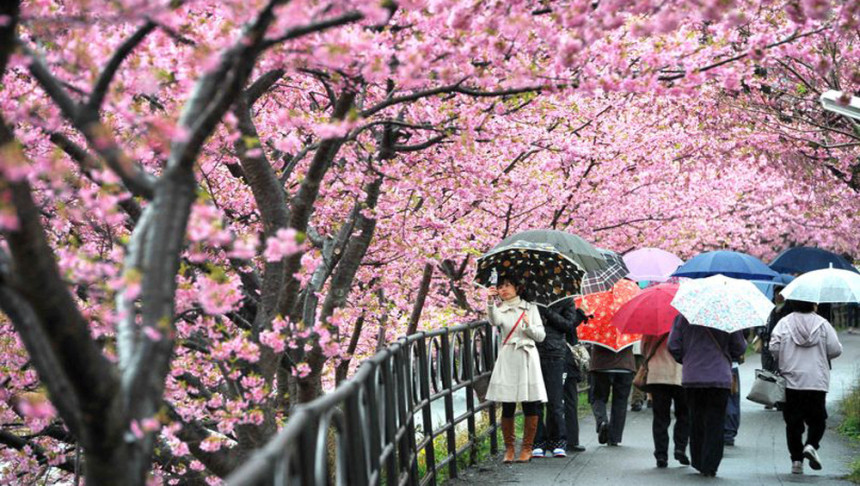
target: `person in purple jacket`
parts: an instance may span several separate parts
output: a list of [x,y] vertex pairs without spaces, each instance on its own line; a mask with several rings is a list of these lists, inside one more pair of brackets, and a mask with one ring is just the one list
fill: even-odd
[[668,349],[676,361],[682,364],[682,381],[689,409],[690,425],[690,462],[703,476],[711,477],[715,476],[723,455],[723,439],[726,406],[731,389],[732,379],[731,362],[740,358],[746,350],[746,342],[740,330],[731,334],[718,330],[689,323],[682,315],[678,315],[673,324],[668,343]]

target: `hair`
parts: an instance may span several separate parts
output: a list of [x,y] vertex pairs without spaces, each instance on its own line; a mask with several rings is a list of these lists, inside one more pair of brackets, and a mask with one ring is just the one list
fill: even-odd
[[525,298],[525,286],[522,282],[518,276],[511,274],[500,274],[498,284],[508,283],[512,285],[517,291],[517,295],[521,298]]
[[807,313],[811,313],[815,312],[816,308],[816,304],[812,302],[801,301],[795,300],[787,300],[786,304],[791,306],[791,312]]

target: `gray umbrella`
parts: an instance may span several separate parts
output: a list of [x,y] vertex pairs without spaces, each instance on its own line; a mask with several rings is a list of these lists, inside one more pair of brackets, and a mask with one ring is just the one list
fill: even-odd
[[601,253],[589,243],[577,235],[557,230],[542,229],[526,231],[512,235],[500,242],[495,248],[507,246],[518,240],[528,241],[535,243],[548,243],[578,264],[587,272],[606,269],[608,264]]

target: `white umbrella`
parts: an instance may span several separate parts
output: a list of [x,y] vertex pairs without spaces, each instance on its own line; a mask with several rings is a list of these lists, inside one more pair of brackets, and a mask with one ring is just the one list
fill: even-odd
[[819,303],[860,303],[860,274],[846,270],[829,268],[808,272],[798,277],[790,283],[781,291],[781,295],[786,299]]
[[752,282],[718,275],[705,278],[683,281],[671,303],[691,324],[705,326],[730,333],[742,329],[765,325],[769,315],[774,306],[755,286]]

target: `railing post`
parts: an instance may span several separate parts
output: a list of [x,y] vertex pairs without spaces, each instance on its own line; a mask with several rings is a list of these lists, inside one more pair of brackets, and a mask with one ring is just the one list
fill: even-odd
[[[485,370],[492,372],[495,364],[496,338],[494,334],[494,327],[486,320],[482,327],[484,331],[484,344],[482,347],[482,351],[485,361]],[[492,402],[488,409],[488,421],[491,432],[490,437],[490,446],[491,454],[495,455],[499,452],[497,436],[497,426],[496,407],[495,402]]]
[[453,382],[452,378],[453,364],[452,353],[450,339],[450,331],[441,335],[442,343],[442,356],[440,365],[442,377],[443,387],[446,391],[444,398],[446,420],[447,432],[446,431],[448,455],[453,458],[448,462],[450,479],[458,477],[456,459],[456,435],[455,431],[452,386]]
[[430,485],[435,486],[437,474],[435,453],[433,437],[433,427],[430,397],[430,369],[428,359],[428,345],[426,337],[422,337],[418,342],[418,354],[420,397],[422,404],[422,412],[424,435],[428,440],[425,446],[425,461],[427,473],[431,475]]
[[470,448],[470,465],[477,463],[476,436],[476,424],[474,412],[474,389],[473,384],[475,364],[474,362],[475,358],[473,351],[472,329],[467,329],[463,331],[462,354],[462,359],[461,366],[465,376],[463,378],[467,385],[465,389],[466,395],[466,405],[468,413],[467,424],[468,435],[469,439],[473,445]]

